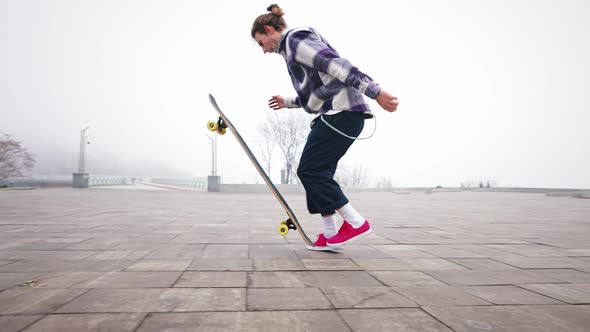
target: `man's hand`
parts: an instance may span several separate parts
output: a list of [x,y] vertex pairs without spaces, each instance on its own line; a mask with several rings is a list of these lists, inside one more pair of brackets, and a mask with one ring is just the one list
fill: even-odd
[[399,102],[398,103],[398,98],[392,95],[386,91],[385,90],[381,90],[375,99],[380,106],[385,110],[391,112],[395,112],[397,109]]
[[273,95],[269,101],[269,107],[273,109],[274,110],[278,110],[285,107],[285,105],[283,97],[276,95],[274,97]]

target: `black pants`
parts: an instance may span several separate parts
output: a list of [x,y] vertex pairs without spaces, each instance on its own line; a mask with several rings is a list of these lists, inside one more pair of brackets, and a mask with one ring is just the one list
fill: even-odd
[[[355,140],[343,136],[326,125],[321,119],[317,119],[307,139],[300,161],[297,174],[306,191],[307,205],[309,212],[313,214],[318,213],[325,215],[334,214],[336,209],[340,208],[349,202],[334,177],[338,162],[344,155]],[[333,115],[324,115],[323,118],[332,126],[349,136],[356,137],[360,134],[364,126],[364,116],[362,112],[352,112],[344,111]]]

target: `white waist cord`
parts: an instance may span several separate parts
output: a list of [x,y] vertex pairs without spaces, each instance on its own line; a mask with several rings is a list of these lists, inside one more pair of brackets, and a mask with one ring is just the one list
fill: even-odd
[[347,135],[336,128],[327,122],[323,117],[323,115],[320,116],[321,120],[330,128],[341,135],[350,139],[355,140],[363,140],[371,138],[374,134],[376,130],[376,116],[373,114],[374,121],[375,123],[373,131],[370,136],[363,138],[358,137],[354,137]]

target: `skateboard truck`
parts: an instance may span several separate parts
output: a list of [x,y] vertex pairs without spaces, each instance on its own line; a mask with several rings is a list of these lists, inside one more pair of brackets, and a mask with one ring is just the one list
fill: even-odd
[[226,128],[228,127],[225,123],[221,117],[219,117],[217,121],[210,121],[207,123],[207,127],[210,131],[214,131],[223,136],[226,132]]
[[286,236],[288,233],[290,229],[296,230],[297,228],[290,218],[286,219],[288,220],[283,220],[280,225],[278,229],[279,234],[283,236]]

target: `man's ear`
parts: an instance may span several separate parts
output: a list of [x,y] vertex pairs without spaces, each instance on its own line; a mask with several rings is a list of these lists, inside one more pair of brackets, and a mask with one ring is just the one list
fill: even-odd
[[265,24],[264,29],[266,33],[267,34],[271,33],[275,30],[272,26],[266,25]]

